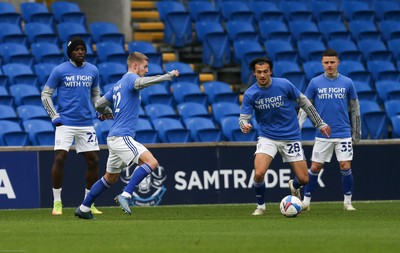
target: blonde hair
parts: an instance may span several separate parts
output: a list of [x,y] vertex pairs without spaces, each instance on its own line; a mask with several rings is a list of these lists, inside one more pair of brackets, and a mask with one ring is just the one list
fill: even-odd
[[127,61],[128,66],[129,66],[135,62],[139,62],[146,61],[148,62],[148,57],[145,55],[139,52],[133,52],[129,54]]

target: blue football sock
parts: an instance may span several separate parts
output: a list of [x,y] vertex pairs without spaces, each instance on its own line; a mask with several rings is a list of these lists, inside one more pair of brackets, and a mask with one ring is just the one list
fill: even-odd
[[340,171],[342,175],[342,190],[344,195],[352,195],[353,189],[353,179],[352,172],[351,168],[348,170],[340,170]]
[[296,176],[293,180],[293,187],[296,189],[298,189],[302,186],[299,182]]
[[263,181],[262,183],[258,183],[254,182],[253,185],[256,195],[257,204],[260,205],[264,205],[265,203],[265,192],[266,188],[265,186],[265,182]]
[[91,187],[90,191],[84,200],[82,204],[83,205],[87,207],[91,207],[97,197],[103,192],[108,189],[111,185],[107,183],[103,176]]
[[152,168],[147,164],[145,163],[135,169],[131,178],[127,185],[125,186],[124,191],[130,194],[131,194],[134,192],[135,186],[139,184],[146,176],[152,172]]
[[308,171],[309,177],[309,181],[307,185],[305,186],[304,193],[305,196],[310,197],[312,196],[312,194],[316,188],[318,183],[318,176],[319,172],[314,172],[310,170]]

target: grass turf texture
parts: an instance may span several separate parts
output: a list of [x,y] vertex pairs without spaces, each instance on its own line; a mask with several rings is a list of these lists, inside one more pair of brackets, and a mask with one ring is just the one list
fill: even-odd
[[342,203],[336,202],[313,202],[310,211],[305,211],[296,218],[287,218],[282,216],[279,211],[278,203],[267,203],[267,215],[255,217],[250,215],[255,208],[255,204],[140,207],[134,207],[132,216],[125,215],[118,207],[100,207],[104,214],[96,216],[96,220],[79,220],[73,216],[74,208],[64,208],[62,216],[51,216],[51,209],[0,210],[0,252],[109,252],[202,252],[206,253],[215,252],[298,252],[380,252],[399,252],[400,244],[400,214],[396,211],[400,210],[400,201],[381,201],[377,202],[353,202],[357,212],[342,211]]

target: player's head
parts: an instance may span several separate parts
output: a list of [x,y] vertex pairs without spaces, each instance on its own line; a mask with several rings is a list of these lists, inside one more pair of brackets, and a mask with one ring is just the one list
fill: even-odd
[[141,77],[145,76],[147,74],[148,70],[148,57],[145,55],[139,52],[133,52],[129,54],[127,62],[129,71],[137,74]]
[[67,46],[67,53],[69,58],[73,61],[79,64],[79,63],[83,63],[85,60],[86,50],[87,50],[85,42],[80,38],[78,37],[74,37],[69,40]]
[[259,85],[265,86],[271,83],[271,76],[273,68],[273,63],[270,59],[266,58],[255,58],[250,64],[250,68],[252,69],[253,73],[256,78]]
[[325,73],[328,77],[333,77],[337,75],[337,71],[339,63],[338,53],[333,49],[326,49],[322,54],[322,60],[321,60]]

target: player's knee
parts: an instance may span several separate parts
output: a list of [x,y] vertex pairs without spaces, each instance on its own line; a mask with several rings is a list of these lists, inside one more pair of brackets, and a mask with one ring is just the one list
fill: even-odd
[[265,174],[265,173],[260,172],[256,172],[254,175],[254,181],[258,183],[260,183],[264,180]]
[[145,163],[148,164],[152,169],[153,170],[157,169],[159,165],[158,160],[154,158],[151,159]]

